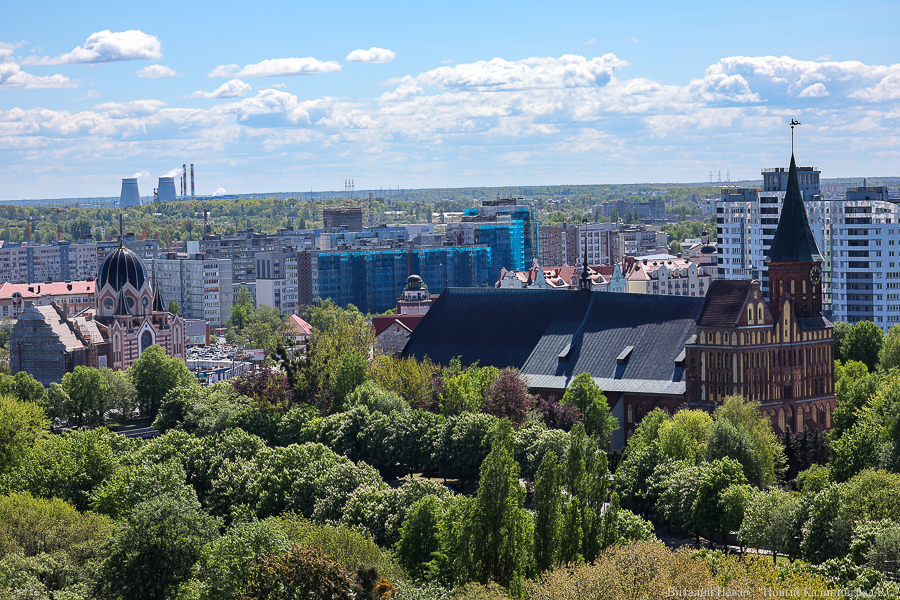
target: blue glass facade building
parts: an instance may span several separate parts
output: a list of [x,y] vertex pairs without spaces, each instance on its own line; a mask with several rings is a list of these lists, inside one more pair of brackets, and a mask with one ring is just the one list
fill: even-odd
[[353,303],[362,313],[381,313],[395,306],[410,274],[419,274],[428,286],[430,293],[437,294],[447,287],[487,287],[493,284],[492,249],[486,246],[448,246],[424,248],[310,251],[298,253],[298,303],[302,305],[330,299],[342,307]]

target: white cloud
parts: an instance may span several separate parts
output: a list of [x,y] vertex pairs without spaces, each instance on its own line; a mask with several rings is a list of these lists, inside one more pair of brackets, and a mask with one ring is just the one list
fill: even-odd
[[212,195],[215,196],[221,196],[225,194],[227,189],[220,187],[214,191]]
[[249,93],[252,88],[250,85],[238,79],[233,79],[220,86],[212,92],[206,92],[199,90],[191,94],[190,98],[204,98],[211,99],[244,97]]
[[451,59],[445,59],[441,61],[441,64],[452,64],[455,62]]
[[100,97],[100,93],[95,90],[90,90],[83,94],[78,95],[73,98],[78,101],[84,101],[96,99]]
[[584,45],[591,45],[595,43],[596,43],[597,39],[595,38],[591,38],[591,39],[585,42],[584,41]]
[[76,47],[70,52],[54,57],[44,57],[30,56],[22,60],[23,64],[47,65],[76,64],[90,64],[134,60],[157,60],[162,57],[161,50],[161,43],[157,37],[138,30],[130,30],[122,32],[113,32],[106,30],[90,35],[84,45]]
[[163,65],[155,64],[153,65],[149,65],[138,71],[136,71],[137,76],[143,78],[166,78],[175,77],[179,74],[169,67]]
[[[221,93],[204,109],[173,108],[156,99],[97,104],[92,110],[73,112],[35,108],[0,110],[0,146],[9,150],[0,159],[5,172],[26,172],[54,160],[103,164],[123,155],[155,157],[167,157],[158,170],[183,162],[172,153],[188,151],[209,166],[209,172],[236,174],[254,171],[265,161],[272,176],[292,173],[286,187],[305,177],[314,186],[318,172],[333,177],[349,168],[374,178],[390,165],[419,186],[516,178],[531,181],[593,181],[704,179],[710,169],[727,168],[743,176],[783,159],[772,152],[773,139],[785,141],[790,117],[802,119],[803,155],[813,148],[824,173],[830,161],[860,160],[866,169],[891,167],[900,151],[895,125],[900,119],[900,65],[800,61],[787,57],[728,57],[697,71],[696,77],[673,85],[627,75],[626,61],[612,54],[594,58],[573,56],[484,61],[440,67],[391,81],[383,94],[368,90],[353,100],[307,97],[271,87],[254,92],[241,80],[228,81],[213,92],[199,91],[200,98]],[[221,101],[229,89],[254,95]],[[219,178],[217,185],[240,186]]]
[[0,88],[33,89],[60,88],[72,88],[77,87],[77,83],[62,75],[57,74],[49,76],[38,76],[21,70],[20,66],[13,62],[0,62]]
[[816,83],[809,86],[799,93],[799,97],[803,98],[808,97],[824,97],[830,95],[825,86],[821,83]]
[[236,114],[238,122],[255,127],[299,127],[312,126],[329,116],[334,103],[331,98],[326,98],[300,102],[295,95],[272,89],[259,90],[256,96],[232,103],[220,105],[211,110],[215,114]]
[[321,61],[311,57],[303,58],[290,58],[268,59],[255,64],[246,65],[242,68],[234,64],[218,66],[209,73],[208,77],[229,77],[235,75],[239,77],[268,77],[302,75],[335,72],[341,70],[340,64],[335,61]]
[[548,88],[567,88],[603,85],[609,81],[615,69],[628,65],[627,61],[621,60],[612,53],[591,59],[574,55],[565,55],[559,58],[531,58],[515,61],[508,61],[500,58],[439,68],[421,74],[413,78],[409,77],[393,82],[414,81],[422,85],[447,89],[492,90],[510,90]]
[[235,74],[240,70],[240,66],[236,64],[229,64],[225,65],[220,65],[213,69],[206,77],[213,78],[220,78],[229,77]]
[[634,37],[629,37],[628,40],[636,44],[639,43],[638,39]]
[[96,105],[94,108],[104,114],[112,118],[117,119],[149,116],[158,112],[167,103],[157,100],[139,100],[135,101],[121,103],[111,102]]
[[372,47],[368,50],[360,49],[354,50],[347,55],[346,59],[348,62],[371,63],[388,63],[393,61],[396,57],[396,53],[388,49],[376,47]]

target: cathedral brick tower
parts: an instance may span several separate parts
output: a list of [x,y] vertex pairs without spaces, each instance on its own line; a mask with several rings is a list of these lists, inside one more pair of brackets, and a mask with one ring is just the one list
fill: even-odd
[[770,285],[769,300],[765,301],[758,281],[717,279],[713,281],[698,319],[696,340],[685,347],[690,364],[687,379],[687,402],[713,408],[729,395],[739,395],[758,402],[777,432],[830,429],[836,403],[834,391],[834,351],[833,324],[823,315],[821,266],[823,261],[810,227],[800,191],[796,163],[792,155],[786,193],[776,231],[767,259]]

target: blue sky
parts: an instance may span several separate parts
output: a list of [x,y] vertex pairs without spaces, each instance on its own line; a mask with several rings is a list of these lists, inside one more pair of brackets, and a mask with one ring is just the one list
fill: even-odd
[[197,167],[197,194],[343,189],[343,180],[353,178],[359,188],[707,181],[710,171],[730,171],[732,179],[758,177],[760,168],[788,164],[790,117],[804,121],[798,133],[797,161],[821,168],[824,177],[896,176],[900,148],[900,43],[894,31],[900,12],[898,2],[689,3],[659,2],[594,2],[494,2],[192,3],[6,3],[0,25],[0,199],[117,195],[121,178],[138,174],[142,194],[149,194],[160,176],[193,161]]

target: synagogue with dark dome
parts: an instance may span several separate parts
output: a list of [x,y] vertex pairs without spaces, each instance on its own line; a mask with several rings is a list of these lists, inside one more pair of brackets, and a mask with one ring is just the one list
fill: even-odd
[[12,331],[10,367],[13,372],[26,371],[45,385],[58,381],[77,366],[106,367],[122,371],[132,365],[146,349],[153,345],[160,345],[170,357],[184,358],[185,320],[167,310],[158,286],[153,286],[145,266],[138,256],[120,242],[119,247],[106,257],[99,268],[96,283],[96,305],[69,317],[64,307],[55,303],[49,306],[35,306],[33,302],[27,304]]
[[100,265],[97,280],[94,320],[107,328],[106,340],[110,343],[108,366],[115,369],[126,369],[151,345],[160,345],[169,356],[184,358],[185,323],[182,318],[169,313],[163,302],[159,288],[152,288],[146,268],[138,256],[122,244]]

